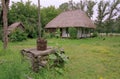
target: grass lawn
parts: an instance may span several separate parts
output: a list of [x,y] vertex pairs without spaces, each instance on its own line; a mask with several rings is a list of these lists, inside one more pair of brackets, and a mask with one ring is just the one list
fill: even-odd
[[70,58],[64,69],[63,73],[61,74],[58,73],[52,69],[43,69],[38,73],[33,73],[30,68],[30,63],[21,57],[20,50],[26,48],[31,48],[36,46],[36,39],[29,39],[26,41],[21,42],[9,43],[8,49],[6,51],[2,49],[2,42],[0,42],[0,79],[26,79],[28,76],[34,79],[120,79],[120,37],[105,37],[105,40],[102,39],[104,38],[99,38],[91,38],[75,40],[67,39],[58,39],[52,38],[54,39],[48,39],[48,45],[51,46],[56,47],[58,46],[64,48],[65,51],[67,56]]

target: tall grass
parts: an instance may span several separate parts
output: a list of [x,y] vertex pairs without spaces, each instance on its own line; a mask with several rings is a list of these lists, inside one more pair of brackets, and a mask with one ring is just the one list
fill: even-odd
[[22,60],[22,58],[19,53],[14,51],[10,49],[5,50],[1,49],[3,50],[0,50],[0,79],[25,79],[25,74],[26,74],[28,70],[27,65],[28,67],[28,63],[26,62],[22,62],[21,58]]
[[30,62],[22,57],[21,58],[20,50],[26,48],[32,48],[36,46],[36,40],[34,39],[29,39],[26,41],[21,42],[9,43],[9,49],[5,51],[6,50],[2,50],[2,42],[0,42],[0,79],[27,79],[28,77],[34,79],[119,79],[120,77],[120,50],[119,52],[120,46],[120,37],[105,37],[105,40],[102,39],[104,38],[97,37],[99,38],[93,38],[83,39],[77,40],[79,39],[58,39],[52,38],[54,39],[48,39],[48,45],[53,47],[58,46],[64,48],[66,55],[68,55],[70,59],[69,59],[70,61],[66,64],[64,69],[60,71],[63,73],[60,73],[54,69],[44,68],[39,71],[39,73],[36,73],[32,72]]

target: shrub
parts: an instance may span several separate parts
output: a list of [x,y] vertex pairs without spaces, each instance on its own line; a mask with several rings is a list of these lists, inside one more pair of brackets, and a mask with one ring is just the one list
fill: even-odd
[[46,38],[44,39],[48,38],[52,38],[56,37],[55,33],[51,33],[45,32],[43,34],[43,38]]
[[69,32],[71,40],[72,39],[76,39],[77,37],[77,29],[75,28],[69,28]]
[[98,32],[94,32],[92,36],[93,37],[97,37],[98,36]]
[[55,31],[55,36],[56,38],[60,38],[60,32],[61,34],[60,29],[57,29],[56,33]]
[[49,33],[44,31],[43,34],[42,38],[43,37],[45,39],[54,37],[54,34],[53,33]]
[[53,38],[55,37],[55,34],[54,33],[50,33],[50,37]]
[[57,29],[56,32],[51,32],[53,33],[43,31],[43,38],[52,38],[57,37],[55,38],[60,38],[60,32],[61,34],[60,29]]
[[37,36],[37,32],[33,29],[28,31],[27,29],[26,33],[28,34],[27,37],[30,38],[36,38]]
[[9,40],[13,42],[18,41],[22,41],[27,39],[27,34],[23,31],[19,29],[16,29],[16,30],[12,32],[9,36]]
[[50,54],[49,57],[49,66],[52,67],[56,67],[60,68],[64,67],[64,65],[68,60],[68,56],[66,56],[64,51],[60,51],[62,50],[59,48],[58,49],[57,47],[56,52],[55,54]]

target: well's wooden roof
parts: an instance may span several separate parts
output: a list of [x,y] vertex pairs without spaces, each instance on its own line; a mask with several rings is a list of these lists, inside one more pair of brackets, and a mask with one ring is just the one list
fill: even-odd
[[45,27],[46,28],[58,28],[73,27],[81,27],[92,28],[96,28],[96,27],[93,22],[86,14],[86,13],[80,10],[73,10],[71,11],[67,11],[63,12],[56,17],[48,23]]

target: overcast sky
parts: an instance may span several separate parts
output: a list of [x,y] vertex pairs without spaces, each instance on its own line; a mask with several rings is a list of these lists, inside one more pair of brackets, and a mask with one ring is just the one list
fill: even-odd
[[[68,2],[70,0],[40,0],[41,2],[42,7],[46,7],[51,5],[55,5],[53,6],[57,7],[61,4],[65,2]],[[30,0],[31,1],[35,4],[37,4],[37,1],[39,0]],[[20,1],[22,0],[11,0],[11,2],[14,1],[15,2]],[[81,0],[74,0],[72,1],[78,2]],[[25,2],[29,0],[24,0],[23,0]],[[11,4],[11,3],[10,2],[10,4]]]
[[[59,7],[59,5],[65,2],[71,1],[69,0],[40,0],[41,2],[42,7],[46,7],[52,5],[56,6],[54,7]],[[37,4],[37,1],[39,0],[30,0],[31,1],[35,4]],[[10,0],[11,2],[10,1],[10,5],[12,1],[17,2],[20,1],[21,1],[21,0]],[[75,2],[80,2],[80,0],[72,0]],[[103,0],[106,1],[110,1],[110,2],[114,0]],[[24,1],[25,2],[29,0],[23,0],[22,1]],[[99,0],[93,0],[96,1],[101,1]]]

